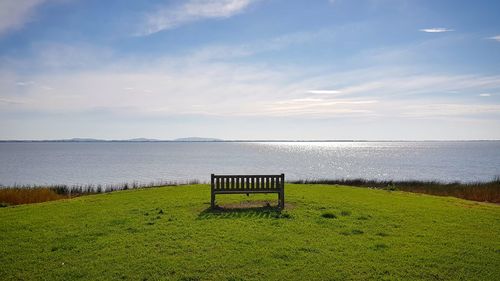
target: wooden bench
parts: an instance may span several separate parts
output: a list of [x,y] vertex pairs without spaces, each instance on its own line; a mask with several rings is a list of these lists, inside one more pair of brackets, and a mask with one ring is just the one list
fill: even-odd
[[278,193],[278,205],[282,210],[284,207],[284,187],[285,179],[284,174],[278,175],[219,175],[211,174],[211,207],[215,208],[215,194],[240,194],[261,193]]

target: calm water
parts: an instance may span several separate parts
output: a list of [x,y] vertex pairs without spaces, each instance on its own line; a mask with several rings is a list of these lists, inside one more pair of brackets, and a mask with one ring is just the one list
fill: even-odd
[[285,173],[287,179],[352,178],[404,180],[408,179],[450,181],[487,181],[500,174],[500,141],[493,142],[311,142],[295,143],[291,142],[267,143],[119,143],[0,143],[0,184],[6,185],[19,184],[115,184],[134,181],[147,182],[164,180],[175,181],[184,181],[192,179],[208,181],[211,173],[245,173],[258,174]]

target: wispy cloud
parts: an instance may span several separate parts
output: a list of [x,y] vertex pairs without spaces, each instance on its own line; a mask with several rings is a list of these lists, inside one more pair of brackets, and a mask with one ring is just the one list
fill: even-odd
[[497,36],[493,36],[486,39],[494,40],[498,42],[500,42],[500,35],[495,35]]
[[[132,57],[115,57],[111,54],[101,57],[104,50],[90,46],[77,46],[41,45],[37,50],[38,56],[30,59],[31,67],[40,70],[35,73],[16,71],[15,65],[0,65],[0,111],[61,113],[80,112],[89,112],[97,109],[133,117],[144,116],[158,117],[191,115],[232,117],[240,116],[266,117],[270,116],[312,118],[331,118],[348,116],[359,118],[381,116],[416,118],[434,116],[492,115],[498,107],[494,100],[487,99],[493,104],[489,107],[468,103],[459,92],[491,93],[500,90],[500,76],[476,74],[469,75],[416,70],[413,66],[406,68],[402,66],[373,65],[367,68],[345,69],[323,69],[319,72],[317,67],[296,67],[219,59],[201,59],[192,53],[138,60]],[[437,104],[446,104],[447,111],[440,113]],[[105,65],[94,64],[94,60],[107,61]],[[56,66],[45,61],[57,60]],[[51,90],[43,89],[44,85],[50,86]],[[84,67],[75,67],[75,61],[80,65]],[[20,103],[13,104],[5,101]]]
[[432,93],[457,93],[460,91],[488,91],[494,89],[500,88],[500,76],[472,75],[436,74],[430,74],[414,73],[410,71],[400,70],[400,73],[390,73],[390,77],[385,77],[388,75],[378,76],[378,72],[383,74],[388,70],[380,69],[374,69],[367,72],[351,73],[344,79],[350,79],[348,76],[357,75],[355,80],[349,81],[350,85],[340,89],[343,95],[355,95],[357,96],[377,94],[385,97],[400,98],[424,95]]
[[17,84],[15,85],[20,86],[25,86],[34,84],[34,82],[32,81],[20,81],[15,83]]
[[296,45],[306,44],[312,42],[319,42],[323,40],[330,40],[335,37],[335,30],[329,29],[320,29],[322,30],[309,31],[305,32],[301,31],[263,39],[243,44],[208,45],[198,49],[189,56],[194,60],[211,60],[230,59],[250,56],[261,53],[281,50]]
[[496,104],[488,105],[483,104],[479,104],[441,103],[427,103],[429,104],[409,105],[406,106],[402,109],[404,110],[403,114],[411,117],[415,117],[419,118],[426,117],[451,116],[461,116],[474,115],[491,114],[498,115],[500,111],[500,105]]
[[379,102],[376,100],[352,99],[327,99],[305,98],[299,99],[284,100],[269,104],[268,104],[260,114],[264,114],[270,116],[297,116],[297,115],[310,117],[341,116],[364,117],[368,115],[373,115],[374,107],[371,105]]
[[489,93],[482,93],[478,95],[481,97],[491,97],[491,94]]
[[146,17],[146,21],[139,32],[139,35],[149,35],[164,30],[172,29],[182,25],[201,20],[215,18],[228,18],[242,12],[257,0],[191,0],[179,6],[174,7],[170,6],[162,8],[157,12],[150,14]]
[[437,28],[430,28],[420,29],[419,31],[425,32],[428,33],[439,33],[455,31],[452,29],[439,27]]
[[341,92],[342,91],[334,90],[311,90],[307,91],[308,93],[313,94],[340,94]]
[[15,0],[2,0],[0,3],[0,35],[12,30],[22,27],[25,23],[29,21],[34,10],[43,3],[47,0],[21,0],[23,1]]
[[10,105],[15,105],[22,104],[23,102],[18,100],[10,99],[8,99],[0,98],[0,103],[2,103]]

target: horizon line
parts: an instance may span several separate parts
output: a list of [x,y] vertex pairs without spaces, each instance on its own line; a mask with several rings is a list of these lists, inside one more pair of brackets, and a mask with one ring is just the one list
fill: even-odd
[[500,139],[425,139],[421,140],[409,139],[372,139],[374,140],[366,139],[214,139],[199,140],[179,138],[181,139],[0,139],[0,142],[448,142],[462,142],[485,141],[500,141]]

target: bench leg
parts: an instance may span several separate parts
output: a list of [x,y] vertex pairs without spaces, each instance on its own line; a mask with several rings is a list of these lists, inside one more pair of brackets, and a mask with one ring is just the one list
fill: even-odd
[[280,192],[279,195],[279,207],[280,209],[284,209],[284,192]]
[[215,208],[215,193],[212,192],[211,195],[211,207],[212,209]]

